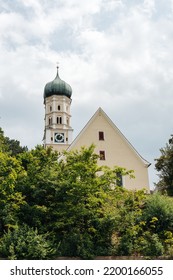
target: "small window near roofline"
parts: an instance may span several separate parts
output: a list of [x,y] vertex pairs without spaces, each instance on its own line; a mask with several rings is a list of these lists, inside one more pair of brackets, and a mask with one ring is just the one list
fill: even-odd
[[99,131],[99,140],[102,141],[104,140],[104,132],[103,131]]

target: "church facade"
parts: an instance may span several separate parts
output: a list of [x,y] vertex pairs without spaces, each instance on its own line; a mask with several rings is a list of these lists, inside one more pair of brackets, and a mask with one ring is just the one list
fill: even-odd
[[72,89],[68,84],[61,80],[57,68],[57,74],[54,80],[46,84],[44,91],[45,117],[45,126],[44,137],[43,139],[45,148],[51,146],[52,146],[54,150],[61,152],[64,150],[79,150],[83,146],[88,147],[93,143],[95,146],[95,151],[99,156],[98,165],[106,165],[110,167],[119,166],[127,169],[128,170],[134,170],[135,179],[131,179],[126,176],[122,178],[121,182],[122,186],[128,189],[138,190],[144,188],[149,190],[148,168],[151,164],[143,158],[136,150],[107,115],[100,107],[73,141],[72,137],[71,116],[70,112]]

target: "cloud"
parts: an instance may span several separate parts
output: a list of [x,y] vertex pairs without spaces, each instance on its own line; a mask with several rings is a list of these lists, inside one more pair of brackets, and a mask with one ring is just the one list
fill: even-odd
[[[73,91],[72,114],[72,121],[75,135],[79,132],[98,107],[102,107],[120,129],[142,155],[153,163],[155,157],[159,156],[159,150],[166,142],[172,132],[173,123],[172,119],[173,95],[173,55],[172,51],[173,37],[173,26],[172,22],[173,6],[173,1],[135,0],[131,1],[123,0],[95,0],[83,1],[79,0],[63,1],[24,0],[4,1],[0,0],[1,7],[0,20],[1,29],[0,34],[0,64],[4,67],[0,74],[0,106],[1,126],[9,137],[20,140],[22,144],[32,147],[41,142],[44,126],[43,88],[46,83],[54,79],[56,72],[56,62],[60,61],[60,77],[72,86]],[[152,171],[151,177],[156,179],[154,167],[150,167]]]

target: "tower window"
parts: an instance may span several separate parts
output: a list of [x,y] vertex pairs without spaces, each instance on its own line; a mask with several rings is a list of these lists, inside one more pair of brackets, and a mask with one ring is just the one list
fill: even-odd
[[58,106],[58,111],[62,110],[61,109],[61,106],[59,104]]
[[62,124],[62,117],[57,117],[57,124]]
[[104,140],[104,132],[103,131],[99,131],[99,140]]
[[100,160],[105,160],[105,151],[101,151],[99,152]]
[[48,124],[51,125],[52,125],[52,118],[49,118],[48,120]]
[[50,113],[52,110],[52,106],[50,106]]

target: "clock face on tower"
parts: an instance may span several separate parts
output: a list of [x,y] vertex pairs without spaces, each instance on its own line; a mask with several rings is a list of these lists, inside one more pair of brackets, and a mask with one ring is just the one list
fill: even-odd
[[64,143],[64,133],[55,133],[54,136],[54,142],[57,143]]

